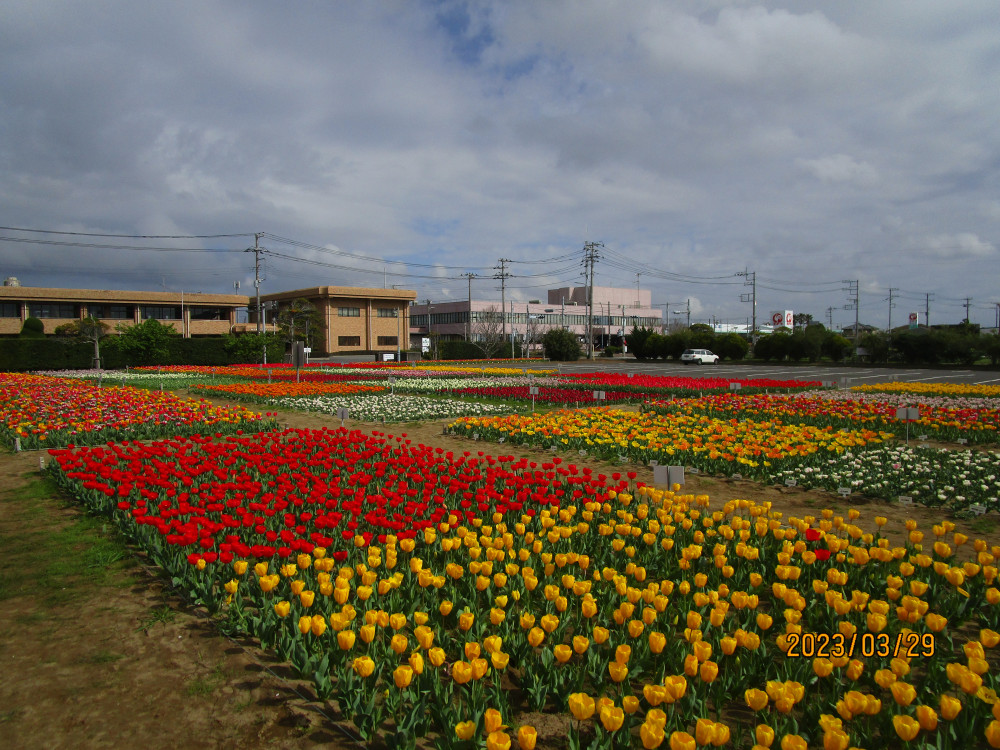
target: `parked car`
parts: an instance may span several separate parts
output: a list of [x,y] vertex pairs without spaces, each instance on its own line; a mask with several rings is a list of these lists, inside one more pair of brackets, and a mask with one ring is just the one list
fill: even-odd
[[686,349],[681,356],[681,362],[686,365],[693,363],[700,365],[706,363],[713,364],[717,364],[719,360],[719,356],[706,349]]

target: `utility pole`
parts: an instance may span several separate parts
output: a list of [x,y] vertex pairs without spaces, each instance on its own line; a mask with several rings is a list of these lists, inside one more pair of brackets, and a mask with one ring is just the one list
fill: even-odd
[[859,339],[859,302],[860,298],[859,289],[859,280],[847,280],[843,282],[848,285],[844,290],[854,295],[848,298],[848,302],[852,303],[855,311],[854,344],[856,349]]
[[828,307],[826,312],[827,314],[827,325],[828,329],[833,330],[833,313],[834,307]]
[[[506,272],[506,264],[513,261],[504,258],[500,258],[498,268],[500,272],[492,277],[501,279],[501,306],[502,328],[502,338],[506,338],[506,314],[507,316],[505,301],[505,279],[512,275]],[[470,284],[471,287],[471,279]]]
[[260,296],[260,286],[261,282],[260,273],[260,264],[261,254],[267,250],[259,246],[259,240],[263,233],[255,233],[255,242],[254,247],[245,249],[245,252],[253,252],[255,255],[255,277],[254,284],[256,292],[256,307],[257,329],[258,334],[263,332],[262,314]]
[[594,359],[593,322],[593,298],[594,276],[594,267],[595,263],[599,258],[598,247],[604,247],[604,243],[594,242],[585,242],[584,247],[584,265],[588,275],[588,359]]
[[686,303],[687,307],[687,321],[686,325],[689,330],[691,326],[691,313],[690,298],[688,298]]
[[888,332],[891,340],[892,327],[891,322],[892,314],[892,310],[895,305],[893,301],[894,297],[894,293],[900,290],[897,288],[889,288],[889,295],[887,299],[889,304],[888,327]]
[[750,338],[751,350],[752,356],[757,340],[757,335],[756,312],[757,307],[756,296],[756,272],[750,272],[747,267],[743,273],[737,273],[737,276],[742,276],[746,278],[744,286],[751,286],[752,290],[750,294],[741,294],[741,302],[750,302],[752,306],[752,326]]
[[929,304],[931,293],[925,293],[925,327],[929,329],[930,328],[929,317]]
[[471,283],[473,278],[477,277],[477,274],[470,272],[460,274],[468,279],[468,303],[469,305],[467,322],[466,327],[466,340],[471,342],[471,321],[472,315],[471,302],[472,298],[471,291]]
[[965,305],[966,314],[965,319],[966,323],[971,323],[970,316],[970,306],[971,298],[966,296],[965,301]]

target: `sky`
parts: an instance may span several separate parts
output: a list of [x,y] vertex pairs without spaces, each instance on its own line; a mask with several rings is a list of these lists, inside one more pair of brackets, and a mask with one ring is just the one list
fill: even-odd
[[24,286],[227,292],[253,293],[255,243],[264,248],[261,293],[324,285],[399,286],[436,301],[466,298],[470,272],[474,298],[499,300],[498,265],[505,259],[507,299],[544,301],[547,288],[583,285],[583,244],[600,243],[595,284],[650,289],[654,303],[673,311],[691,306],[693,321],[743,322],[751,316],[750,294],[756,289],[758,322],[788,308],[839,328],[854,322],[853,287],[857,283],[860,322],[886,328],[930,308],[930,323],[996,323],[1000,300],[1000,4],[992,0],[897,0],[825,2],[596,1],[395,2],[208,0],[143,3],[128,1],[6,0],[0,26],[0,277],[16,276]]

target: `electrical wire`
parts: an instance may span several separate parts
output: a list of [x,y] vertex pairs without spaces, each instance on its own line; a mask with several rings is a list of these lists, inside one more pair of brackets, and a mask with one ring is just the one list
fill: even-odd
[[139,235],[115,234],[60,231],[56,230],[34,229],[0,226],[0,231],[15,231],[19,232],[51,234],[71,236],[103,237],[133,239],[199,239],[222,238],[251,237],[256,236],[252,233],[224,234],[196,235]]

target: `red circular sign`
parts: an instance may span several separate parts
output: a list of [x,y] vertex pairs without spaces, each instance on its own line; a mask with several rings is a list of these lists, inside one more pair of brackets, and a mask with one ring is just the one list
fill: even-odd
[[772,316],[772,321],[773,325],[778,326],[782,325],[784,317],[783,312],[775,312]]

